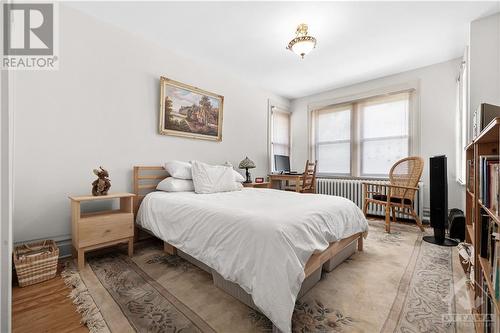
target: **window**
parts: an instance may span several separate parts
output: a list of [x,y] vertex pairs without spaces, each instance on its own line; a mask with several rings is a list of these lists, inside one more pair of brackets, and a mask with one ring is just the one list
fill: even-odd
[[457,111],[456,120],[457,124],[456,133],[457,136],[456,141],[456,152],[457,156],[456,163],[456,181],[461,184],[465,184],[466,180],[465,170],[466,160],[465,148],[467,144],[467,114],[468,116],[467,107],[468,103],[467,98],[467,68],[465,58],[462,62],[459,71],[459,73],[456,84],[456,113]]
[[392,165],[398,160],[409,155],[409,111],[408,113],[409,101],[408,97],[405,93],[404,95],[391,98],[379,99],[359,104],[358,108],[360,113],[360,121],[361,129],[360,134],[361,176],[368,176],[387,175]]
[[274,155],[283,155],[290,156],[290,113],[286,111],[282,111],[275,107],[271,107],[271,139],[270,148],[271,168],[274,172]]
[[387,176],[391,166],[398,160],[410,155],[410,118],[411,92],[405,92],[385,96],[366,99],[324,109],[313,112],[313,154],[318,161],[318,174],[325,176],[340,176],[383,177]]
[[347,175],[351,173],[351,110],[351,105],[322,111],[317,112],[316,121],[317,136],[316,139],[316,159],[321,161],[318,165],[318,173],[326,173],[343,175]]

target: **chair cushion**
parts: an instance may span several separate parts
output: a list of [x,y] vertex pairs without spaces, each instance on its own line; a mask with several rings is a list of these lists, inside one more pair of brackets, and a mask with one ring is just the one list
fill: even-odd
[[[372,199],[380,201],[387,201],[387,196],[385,195],[378,194],[374,194],[372,197]],[[396,203],[401,203],[402,198],[392,197],[391,198],[391,202]],[[404,204],[410,205],[413,202],[409,199],[404,199]]]

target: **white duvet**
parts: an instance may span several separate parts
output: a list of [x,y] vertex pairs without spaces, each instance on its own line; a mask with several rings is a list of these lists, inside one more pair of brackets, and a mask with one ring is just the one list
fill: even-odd
[[159,238],[169,243],[209,266],[229,281],[235,282],[251,295],[256,306],[283,332],[291,332],[291,319],[297,295],[304,279],[304,267],[310,256],[316,251],[323,251],[333,242],[368,230],[368,224],[360,209],[351,201],[341,197],[313,194],[306,194],[266,189],[254,189],[246,188],[241,191],[209,194],[196,194],[192,192],[152,192],[145,197],[140,207],[136,221]]

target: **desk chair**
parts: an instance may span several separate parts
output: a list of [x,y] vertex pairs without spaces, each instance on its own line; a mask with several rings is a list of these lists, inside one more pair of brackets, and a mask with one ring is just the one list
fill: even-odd
[[385,226],[386,232],[390,233],[390,216],[392,211],[393,222],[396,222],[396,210],[413,217],[420,230],[424,231],[421,221],[414,209],[414,199],[422,173],[424,164],[424,160],[420,157],[415,156],[405,158],[398,161],[393,165],[389,173],[390,184],[384,184],[363,182],[364,198],[364,205],[363,210],[365,217],[367,214],[367,209],[369,203],[385,206]]
[[292,186],[288,186],[284,189],[288,191],[293,191],[301,193],[316,193],[316,173],[317,161],[311,162],[307,159],[304,172],[298,181],[298,183]]

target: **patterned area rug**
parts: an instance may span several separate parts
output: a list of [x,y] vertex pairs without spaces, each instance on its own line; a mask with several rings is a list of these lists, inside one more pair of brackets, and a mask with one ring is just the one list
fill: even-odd
[[[296,303],[292,324],[293,332],[473,332],[473,323],[449,321],[450,315],[469,313],[465,279],[458,262],[455,250],[422,242],[422,235],[415,226],[397,224],[393,225],[391,234],[384,233],[382,221],[370,221],[370,232],[363,252],[357,253],[330,273],[324,273],[320,282]],[[213,285],[211,275],[179,257],[163,254],[161,242],[147,242],[139,245],[132,259],[117,251],[90,258],[84,270],[78,272],[68,269],[65,273],[68,283],[77,287],[72,294],[92,332],[272,332],[272,324],[265,316],[247,307]]]

